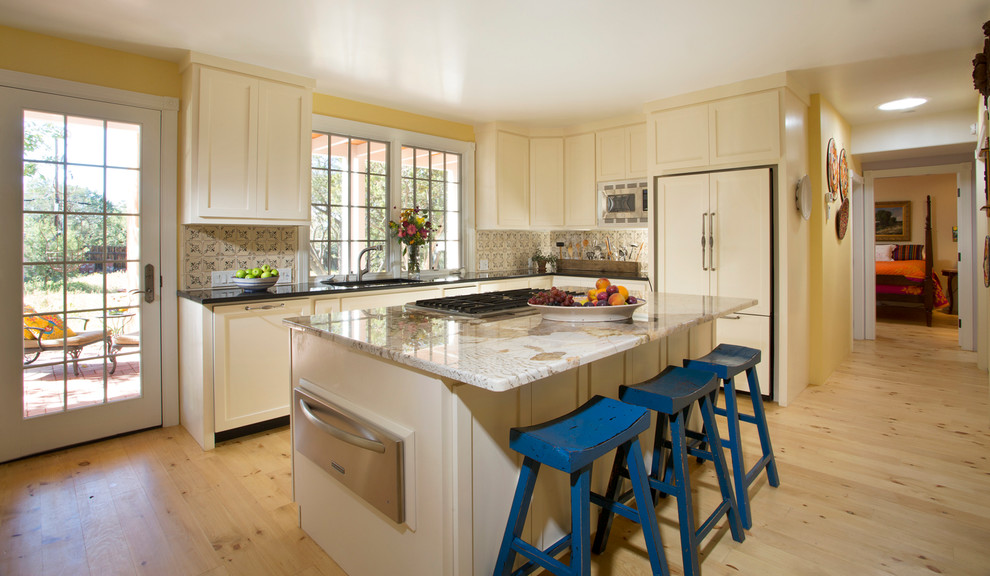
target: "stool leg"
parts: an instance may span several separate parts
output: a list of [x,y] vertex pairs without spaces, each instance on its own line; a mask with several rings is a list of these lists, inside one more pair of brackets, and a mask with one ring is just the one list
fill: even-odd
[[696,532],[693,513],[693,501],[690,485],[687,460],[684,412],[671,415],[670,421],[672,446],[671,450],[674,472],[674,494],[677,499],[683,567],[685,576],[695,576],[700,574],[696,542]]
[[758,432],[762,450],[763,458],[765,462],[769,484],[774,487],[779,486],[779,478],[768,429],[761,393],[755,368],[749,368],[746,372],[754,413],[754,417]]
[[590,576],[590,554],[591,550],[590,533],[590,482],[592,467],[588,466],[571,474],[571,548],[570,573],[575,576]]
[[538,473],[541,463],[526,456],[522,467],[513,499],[507,524],[493,574],[495,576],[509,576],[515,560],[516,552],[513,547],[514,540],[518,539],[523,531]]
[[746,481],[747,471],[744,461],[742,448],[737,397],[733,378],[723,381],[723,388],[726,406],[725,410],[728,428],[728,438],[722,442],[729,450],[732,463],[733,481],[736,493],[736,499],[743,527],[747,529],[752,529],[752,521],[750,511],[748,492],[748,485]]
[[[668,415],[658,412],[655,433],[653,455],[651,466],[651,472],[650,476],[666,483],[668,478],[672,473],[671,464],[668,460],[669,456],[669,450],[665,452],[666,434],[668,427]],[[654,508],[659,502],[660,498],[666,498],[667,494],[661,491],[652,489],[651,486],[652,498]]]
[[654,576],[669,576],[669,571],[666,560],[654,508],[643,504],[651,501],[649,484],[638,439],[634,438],[629,444],[626,454],[626,463],[633,489],[644,537],[647,547]]
[[[622,444],[617,448],[613,465],[604,497],[611,502],[617,501],[621,490],[622,473],[628,450],[628,444]],[[598,519],[595,539],[591,550],[596,554],[601,554],[605,550],[613,521],[614,513],[611,509],[603,508]]]
[[723,501],[728,502],[729,508],[727,512],[730,528],[734,541],[743,542],[745,537],[735,497],[732,492],[732,487],[720,437],[719,435],[710,396],[704,396],[699,399],[707,442],[711,452]]

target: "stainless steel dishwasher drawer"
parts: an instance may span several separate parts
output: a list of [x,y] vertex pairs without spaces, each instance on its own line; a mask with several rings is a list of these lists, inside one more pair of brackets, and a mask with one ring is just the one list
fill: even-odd
[[299,388],[294,388],[292,412],[294,428],[293,443],[296,450],[399,525],[405,521],[403,454],[403,439],[372,423],[322,399],[318,398]]

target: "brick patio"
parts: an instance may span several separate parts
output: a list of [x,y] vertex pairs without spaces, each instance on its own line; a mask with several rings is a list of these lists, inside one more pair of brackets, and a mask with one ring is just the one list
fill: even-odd
[[[104,366],[105,358],[92,356],[79,359],[80,376],[74,375],[71,362],[60,363],[63,354],[59,351],[43,352],[38,359],[24,369],[24,417],[32,417],[104,403]],[[112,402],[140,396],[140,373],[139,354],[133,349],[117,355],[117,367],[114,374],[106,374],[106,402]],[[107,372],[111,366],[107,363]]]

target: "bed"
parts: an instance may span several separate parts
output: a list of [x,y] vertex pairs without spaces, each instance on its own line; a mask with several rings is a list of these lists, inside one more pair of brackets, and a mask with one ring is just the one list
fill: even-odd
[[924,244],[876,244],[876,301],[878,307],[886,305],[917,305],[924,309],[926,325],[930,327],[932,323],[932,311],[948,304],[934,269],[934,252],[932,246],[931,211],[931,199],[929,195],[926,205],[925,234]]

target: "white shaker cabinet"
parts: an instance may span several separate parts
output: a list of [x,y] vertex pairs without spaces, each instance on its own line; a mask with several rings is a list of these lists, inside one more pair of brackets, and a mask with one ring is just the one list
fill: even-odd
[[650,166],[652,173],[695,168],[740,166],[778,163],[780,156],[781,131],[779,113],[780,91],[772,90],[655,112],[649,115],[649,136],[652,140]]
[[564,198],[563,209],[565,226],[570,227],[592,228],[597,226],[597,192],[595,172],[595,135],[590,133],[569,136],[564,138]]
[[476,221],[479,229],[525,229],[529,226],[530,206],[530,189],[529,185],[530,157],[528,137],[490,126],[477,132],[476,139],[477,160]]
[[290,399],[289,391],[291,363],[288,330],[281,321],[285,318],[310,315],[310,299],[297,299],[280,301],[265,300],[217,307],[213,309],[214,331],[214,373],[213,384],[214,406],[214,432],[220,432],[288,415]]
[[600,131],[596,133],[596,158],[597,166],[596,175],[598,181],[620,180],[645,177],[647,173],[646,152],[647,145],[646,136],[646,123],[627,126]]
[[562,138],[549,137],[547,138],[532,138],[529,143],[530,159],[530,226],[535,227],[558,227],[564,224],[565,189],[564,175],[565,171],[564,142]]
[[192,62],[185,70],[183,76],[184,181],[183,218],[184,223],[308,224],[310,216],[310,152],[312,104],[312,88],[305,86]]

